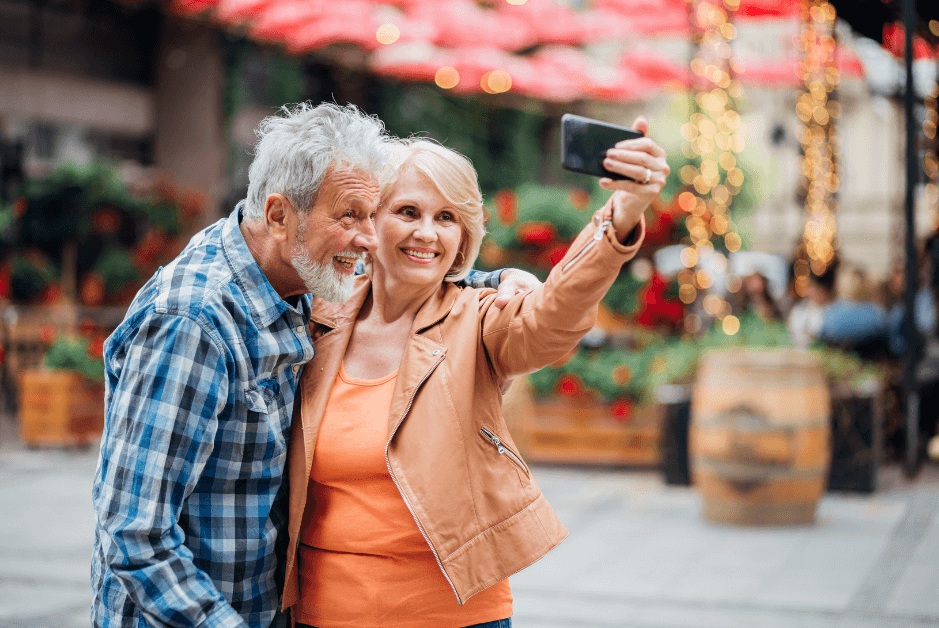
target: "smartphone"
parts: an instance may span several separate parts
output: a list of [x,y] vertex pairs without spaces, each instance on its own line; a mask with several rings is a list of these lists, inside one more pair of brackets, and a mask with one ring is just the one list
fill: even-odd
[[561,140],[561,165],[565,169],[598,177],[607,177],[613,179],[628,179],[628,177],[606,170],[602,164],[608,150],[622,140],[639,138],[644,135],[636,130],[572,114],[565,114],[561,120],[562,127]]

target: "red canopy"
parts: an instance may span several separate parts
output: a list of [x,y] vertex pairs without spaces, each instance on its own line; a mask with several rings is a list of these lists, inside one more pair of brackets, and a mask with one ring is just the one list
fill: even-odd
[[[802,84],[802,60],[794,55],[786,58],[765,60],[740,60],[736,62],[739,80],[743,83],[771,87],[795,87]],[[863,78],[865,74],[864,67],[860,59],[853,50],[844,46],[838,46],[835,51],[835,63],[842,76],[854,78]]]
[[[370,67],[376,73],[405,80],[433,81],[440,67],[451,66],[460,74],[454,90],[462,93],[488,90],[487,74],[495,71],[508,73],[512,91],[544,100],[566,102],[586,97],[624,101],[646,98],[668,87],[690,85],[688,67],[636,47],[612,67],[590,57],[577,46],[602,41],[629,41],[638,37],[688,35],[690,6],[686,0],[593,0],[585,10],[577,11],[561,0],[523,0],[519,6],[498,0],[495,8],[486,8],[472,0],[172,0],[173,10],[186,15],[203,14],[225,25],[244,25],[252,38],[281,44],[296,54],[336,43],[353,43],[370,52]],[[800,60],[794,52],[790,58],[740,62],[740,80],[752,84],[782,87],[799,85]],[[801,0],[742,0],[735,16],[738,21],[773,18],[798,19]],[[847,76],[863,76],[863,66],[851,50],[839,47],[838,66]],[[379,43],[378,31],[384,25],[393,34]],[[513,54],[537,47],[533,54]],[[499,74],[499,86],[507,82],[504,75]]]

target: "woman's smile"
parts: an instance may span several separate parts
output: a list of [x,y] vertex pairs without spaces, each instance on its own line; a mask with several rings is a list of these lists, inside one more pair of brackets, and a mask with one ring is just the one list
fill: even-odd
[[401,249],[408,258],[417,263],[430,263],[441,254],[440,253],[431,249],[410,247],[402,247]]

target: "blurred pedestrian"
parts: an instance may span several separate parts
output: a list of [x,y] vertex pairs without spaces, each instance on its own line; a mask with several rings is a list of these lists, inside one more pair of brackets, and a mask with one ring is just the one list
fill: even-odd
[[[662,189],[669,170],[663,150],[649,138],[625,141],[610,151],[604,167],[634,180],[601,180],[601,185],[616,192],[585,227],[542,286],[495,311],[489,291],[460,289],[452,284],[476,258],[483,230],[483,210],[475,169],[461,154],[423,140],[404,147],[398,179],[383,197],[375,222],[379,245],[369,278],[360,278],[354,297],[341,307],[316,300],[313,313],[320,350],[302,380],[304,394],[290,454],[290,540],[284,605],[294,605],[300,625],[380,628],[384,626],[510,628],[513,602],[507,577],[532,564],[558,544],[567,533],[518,454],[501,413],[501,382],[547,365],[566,355],[595,323],[599,303],[625,263],[637,253],[644,235],[643,211]],[[634,125],[645,133],[648,124],[640,118]]]
[[741,311],[752,311],[765,321],[782,321],[782,311],[770,291],[768,279],[761,272],[754,272],[743,277],[741,295]]
[[[355,287],[354,266],[377,247],[373,220],[381,190],[394,172],[387,160],[392,142],[379,121],[350,106],[304,104],[262,122],[249,177],[248,197],[228,216],[196,235],[178,257],[155,274],[139,292],[105,348],[106,422],[93,491],[96,521],[92,576],[93,593],[92,622],[95,627],[186,626],[264,627],[288,625],[287,615],[278,612],[284,560],[287,485],[282,481],[299,372],[316,353],[308,328],[313,294],[330,302],[347,300]],[[505,284],[501,298],[505,302],[516,290]]]
[[804,297],[792,306],[787,321],[787,326],[795,346],[805,348],[817,338],[822,328],[823,322],[824,310],[834,299],[834,285],[837,267],[837,259],[825,269],[821,275],[810,271]]
[[810,271],[805,298],[794,305],[790,313],[787,324],[795,346],[805,347],[814,342],[820,342],[830,346],[870,355],[881,354],[886,338],[886,314],[883,308],[869,297],[870,291],[865,287],[862,270],[857,272],[850,265],[847,279],[842,278],[841,269],[844,264],[836,257],[820,275]]

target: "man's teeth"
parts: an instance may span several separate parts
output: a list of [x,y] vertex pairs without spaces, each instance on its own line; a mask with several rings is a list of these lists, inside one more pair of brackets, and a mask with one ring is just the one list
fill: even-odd
[[355,265],[359,258],[353,257],[349,257],[335,256],[334,260],[335,259],[340,263],[349,266]]
[[411,256],[423,259],[431,259],[436,257],[437,253],[431,252],[421,252],[409,249],[404,249],[405,253]]

